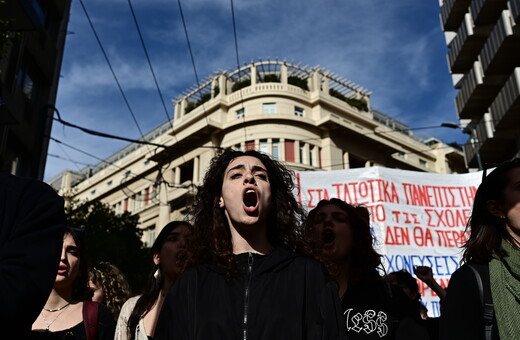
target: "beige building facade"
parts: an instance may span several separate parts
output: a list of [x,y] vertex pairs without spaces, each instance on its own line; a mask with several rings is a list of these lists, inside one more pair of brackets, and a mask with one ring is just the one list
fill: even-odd
[[131,144],[95,167],[78,172],[67,171],[49,182],[64,195],[81,200],[100,200],[111,205],[119,213],[126,211],[139,215],[141,228],[145,229],[144,240],[150,245],[159,229],[171,220],[185,219],[197,185],[201,183],[211,158],[223,148],[254,149],[267,153],[291,169],[300,171],[333,170],[377,166],[428,172],[446,173],[465,172],[463,153],[436,139],[422,141],[415,137],[406,125],[370,108],[370,92],[346,79],[317,67],[303,67],[282,61],[264,61],[250,64],[236,70],[219,72],[185,93],[176,100],[173,122],[166,122],[146,135],[144,139],[160,146]]

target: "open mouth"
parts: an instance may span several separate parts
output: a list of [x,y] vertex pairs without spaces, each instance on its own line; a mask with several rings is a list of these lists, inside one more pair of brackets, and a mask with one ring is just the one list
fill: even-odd
[[321,236],[322,240],[324,246],[330,246],[334,241],[336,236],[332,229],[327,229],[323,231]]
[[63,275],[67,273],[67,268],[66,266],[62,266],[60,265],[58,269],[58,272],[56,272],[60,275]]
[[256,206],[258,202],[257,194],[255,190],[251,189],[248,189],[244,194],[243,201],[245,206],[249,208],[252,208]]

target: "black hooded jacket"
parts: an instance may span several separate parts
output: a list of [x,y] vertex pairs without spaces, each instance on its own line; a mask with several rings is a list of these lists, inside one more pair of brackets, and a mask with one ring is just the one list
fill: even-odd
[[262,255],[247,253],[236,255],[242,275],[229,281],[215,265],[199,265],[185,272],[176,282],[167,296],[161,311],[153,340],[170,339],[245,339],[249,340],[262,339],[342,339],[346,331],[336,285],[326,273],[325,269],[319,262],[299,255],[282,248],[276,248],[268,255]]

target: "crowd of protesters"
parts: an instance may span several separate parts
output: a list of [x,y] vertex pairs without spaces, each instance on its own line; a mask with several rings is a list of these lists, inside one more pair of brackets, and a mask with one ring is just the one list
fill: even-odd
[[[191,221],[173,221],[163,227],[152,246],[150,256],[153,267],[144,291],[133,294],[123,272],[109,262],[99,262],[88,268],[82,232],[65,226],[62,199],[43,183],[1,174],[0,181],[1,228],[0,233],[0,320],[2,339],[114,339],[118,340],[183,339],[514,339],[520,335],[520,158],[505,162],[484,177],[475,195],[474,204],[467,227],[470,236],[464,245],[463,264],[453,275],[446,290],[436,282],[429,267],[414,267],[416,278],[405,270],[385,274],[381,253],[377,252],[370,224],[369,209],[334,198],[320,201],[307,215],[293,196],[293,175],[284,165],[257,151],[225,150],[212,160],[191,207]],[[439,296],[441,303],[441,318],[429,318],[418,288],[417,279],[421,280]]]

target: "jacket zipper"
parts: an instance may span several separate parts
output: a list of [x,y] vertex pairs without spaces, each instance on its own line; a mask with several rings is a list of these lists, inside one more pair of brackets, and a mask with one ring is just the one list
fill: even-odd
[[248,275],[245,287],[245,296],[244,307],[243,328],[243,340],[247,340],[247,329],[248,317],[249,297],[249,293],[252,274],[253,264],[253,255],[252,253],[248,253]]

